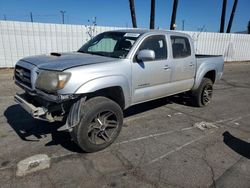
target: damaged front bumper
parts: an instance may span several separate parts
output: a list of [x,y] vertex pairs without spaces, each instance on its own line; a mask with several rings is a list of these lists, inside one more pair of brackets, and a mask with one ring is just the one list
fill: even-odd
[[[80,96],[76,97],[72,100],[67,100],[59,103],[58,101],[56,102],[52,102],[49,100],[44,100],[41,96],[40,101],[41,102],[49,104],[50,105],[42,105],[36,102],[35,97],[36,99],[36,96],[32,96],[26,93],[22,93],[22,94],[17,93],[14,97],[15,101],[26,111],[35,119],[43,120],[46,121],[51,122],[58,121],[62,121],[65,116],[67,115],[67,119],[65,125],[59,129],[62,130],[69,130],[78,124],[80,120],[81,109],[81,105],[83,105],[86,99],[86,97]],[[55,112],[57,112],[57,115],[55,115]]]
[[26,111],[34,118],[36,119],[45,120],[51,122],[55,121],[53,117],[48,113],[48,109],[44,108],[45,107],[40,107],[36,106],[30,101],[25,93],[21,94],[19,94],[17,93],[14,97],[15,101]]
[[24,94],[16,94],[14,97],[15,101],[26,111],[30,114],[33,118],[38,119],[44,120],[52,122],[55,120],[46,113],[49,111],[45,108],[41,107],[37,107],[33,104],[29,102],[28,101]]

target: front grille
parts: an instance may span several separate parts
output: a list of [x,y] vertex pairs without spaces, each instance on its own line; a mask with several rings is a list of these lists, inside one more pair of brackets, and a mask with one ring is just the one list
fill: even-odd
[[20,83],[28,87],[29,88],[33,87],[31,85],[31,71],[29,69],[16,65],[15,70],[15,79]]

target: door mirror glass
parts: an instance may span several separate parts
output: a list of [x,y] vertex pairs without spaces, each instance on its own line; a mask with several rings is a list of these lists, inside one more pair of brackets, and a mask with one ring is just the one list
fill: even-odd
[[148,50],[144,49],[146,50],[140,50],[138,54],[137,55],[137,60],[142,61],[150,61],[155,59],[155,52],[152,50]]

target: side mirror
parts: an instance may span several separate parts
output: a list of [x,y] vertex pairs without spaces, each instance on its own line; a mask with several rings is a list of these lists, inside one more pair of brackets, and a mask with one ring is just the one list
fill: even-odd
[[147,49],[139,51],[139,53],[137,55],[137,60],[142,61],[148,61],[156,59],[155,58],[155,52],[152,50],[145,50]]

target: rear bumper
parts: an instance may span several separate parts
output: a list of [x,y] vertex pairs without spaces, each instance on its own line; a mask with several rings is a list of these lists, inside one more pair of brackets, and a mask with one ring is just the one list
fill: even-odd
[[25,96],[25,94],[16,94],[14,97],[15,101],[26,111],[34,118],[37,119],[44,120],[52,122],[54,121],[52,117],[48,117],[47,114],[47,109],[42,107],[38,107],[31,103]]

